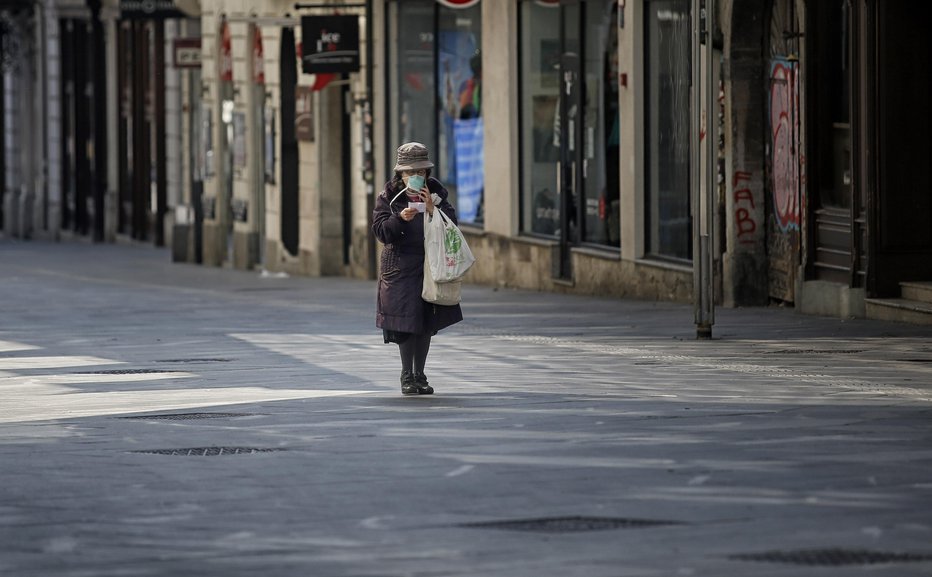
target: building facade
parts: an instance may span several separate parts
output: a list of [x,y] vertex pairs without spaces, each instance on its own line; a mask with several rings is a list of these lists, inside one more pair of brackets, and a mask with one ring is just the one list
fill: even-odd
[[[4,38],[18,34],[34,46],[22,67],[4,67],[3,228],[11,235],[78,233],[100,241],[123,237],[169,245],[176,260],[294,274],[375,277],[378,248],[368,227],[375,196],[391,175],[395,147],[411,139],[427,144],[478,261],[467,281],[496,286],[608,296],[683,301],[692,299],[696,236],[694,200],[705,180],[692,152],[711,138],[715,170],[712,239],[715,300],[727,307],[784,303],[805,312],[843,316],[883,316],[884,299],[899,296],[903,283],[932,281],[932,190],[928,141],[930,83],[929,54],[930,7],[901,0],[718,0],[714,29],[693,44],[692,0],[375,0],[354,1],[212,0],[165,2],[161,13],[138,13],[133,2],[47,2],[40,12],[30,3],[1,4],[16,24],[4,27]],[[695,45],[711,63],[717,98],[695,99],[690,77]],[[318,53],[356,36],[356,63],[330,72],[313,66]],[[23,134],[22,118],[41,118],[39,137]],[[333,28],[341,18],[356,22],[350,32]]]

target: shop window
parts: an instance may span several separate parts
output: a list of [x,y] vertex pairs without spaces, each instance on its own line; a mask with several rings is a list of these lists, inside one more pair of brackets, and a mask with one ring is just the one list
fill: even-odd
[[[617,0],[590,0],[573,5],[527,1],[521,4],[520,45],[521,107],[521,224],[522,232],[553,237],[561,237],[561,210],[568,210],[566,241],[573,243],[615,247],[620,245],[619,168],[619,133]],[[578,62],[579,87],[572,90],[562,84],[565,78],[561,71],[566,62]],[[577,99],[573,103],[561,102],[561,95],[571,94]],[[561,109],[570,112],[572,118],[561,119]],[[561,138],[561,131],[569,131],[569,138]],[[572,123],[575,118],[582,125],[579,129]]]
[[433,174],[447,187],[461,223],[481,225],[483,221],[484,170],[483,161],[483,132],[481,102],[481,6],[477,3],[464,7],[447,6],[431,0],[407,0],[390,4],[389,13],[393,39],[390,68],[391,136],[394,146],[409,141],[423,142],[430,148],[435,167]]
[[689,71],[690,53],[689,0],[649,0],[646,4],[646,105],[646,185],[647,252],[654,256],[691,261],[691,232],[689,182],[689,138],[690,130]]
[[561,22],[561,9],[532,2],[524,2],[521,7],[521,87],[522,91],[521,122],[522,225],[524,232],[556,237],[560,227],[560,204],[558,181],[558,164],[560,160],[560,140],[557,126],[560,90]]

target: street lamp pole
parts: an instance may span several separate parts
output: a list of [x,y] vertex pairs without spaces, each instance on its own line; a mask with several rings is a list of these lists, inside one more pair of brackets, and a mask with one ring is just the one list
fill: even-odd
[[714,208],[714,192],[716,188],[716,157],[715,150],[717,119],[713,112],[716,99],[714,80],[714,49],[713,45],[714,17],[714,0],[692,0],[692,31],[691,70],[692,92],[692,139],[690,166],[691,198],[693,222],[693,294],[697,339],[711,339],[714,320],[714,300],[713,243],[712,239]]

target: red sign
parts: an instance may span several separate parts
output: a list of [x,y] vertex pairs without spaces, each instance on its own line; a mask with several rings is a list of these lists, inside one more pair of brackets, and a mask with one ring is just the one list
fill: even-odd
[[174,40],[173,47],[173,64],[175,68],[201,68],[201,42],[200,38],[179,38]]
[[254,34],[253,57],[253,76],[255,84],[260,85],[265,85],[264,60],[264,53],[263,49],[261,28],[256,25]]
[[479,3],[479,0],[437,0],[441,4],[447,6],[451,8],[466,8],[470,7]]
[[224,19],[221,25],[221,30],[220,34],[221,38],[220,63],[220,80],[224,82],[233,82],[233,76],[232,45],[229,23]]

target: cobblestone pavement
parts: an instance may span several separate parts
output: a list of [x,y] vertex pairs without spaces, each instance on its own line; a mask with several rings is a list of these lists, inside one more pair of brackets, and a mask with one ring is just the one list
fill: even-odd
[[696,341],[690,305],[586,298],[465,286],[465,321],[436,336],[426,370],[437,394],[412,398],[399,395],[397,350],[374,328],[374,282],[336,278],[297,278],[170,263],[167,251],[144,246],[4,241],[0,246],[0,576],[518,576],[932,576],[932,332],[928,327],[806,316],[781,308],[717,309],[713,341]]

